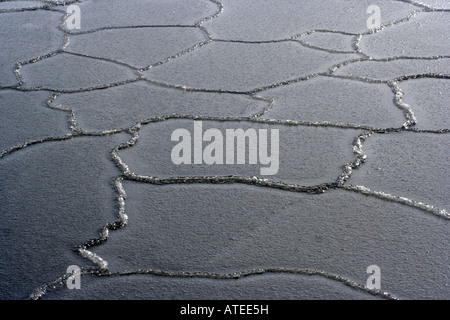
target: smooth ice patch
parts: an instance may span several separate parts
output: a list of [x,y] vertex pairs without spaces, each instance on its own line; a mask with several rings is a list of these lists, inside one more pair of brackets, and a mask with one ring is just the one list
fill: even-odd
[[[185,129],[191,133],[191,151],[194,147],[194,121],[185,119],[172,120],[150,123],[142,126],[139,132],[139,139],[135,145],[129,148],[119,151],[118,155],[128,166],[131,171],[138,175],[165,178],[171,177],[220,176],[224,177],[232,175],[239,176],[264,178],[272,181],[307,186],[311,186],[334,182],[342,172],[343,165],[357,158],[353,153],[352,141],[359,134],[359,130],[332,128],[311,127],[261,123],[245,121],[202,121],[203,132],[211,128],[219,130],[223,138],[222,151],[223,164],[207,164],[206,160],[199,164],[194,164],[194,152],[191,153],[191,164],[175,164],[172,160],[172,151],[179,141],[171,141],[172,132],[178,129]],[[237,158],[233,165],[226,162],[226,129],[234,130],[238,129],[249,130],[254,130],[260,139],[259,129],[267,130],[267,140],[258,140],[257,149],[258,158],[255,164],[250,164],[249,147],[245,145],[245,163],[237,165]],[[266,156],[271,156],[271,130],[279,130],[279,137],[278,158],[275,154],[272,163],[265,165],[258,156],[262,146],[268,141]],[[278,171],[271,175],[261,174],[261,168],[274,168],[277,158],[279,162]],[[206,147],[212,143],[204,141],[202,145],[202,154],[209,154]],[[235,150],[231,155],[234,159],[237,154],[237,142],[235,142]]]
[[0,117],[2,120],[2,124],[0,128],[0,150],[5,150],[30,140],[36,140],[48,137],[61,136],[70,132],[67,124],[68,114],[62,111],[49,109],[45,102],[50,98],[49,92],[24,92],[8,90],[0,90]]

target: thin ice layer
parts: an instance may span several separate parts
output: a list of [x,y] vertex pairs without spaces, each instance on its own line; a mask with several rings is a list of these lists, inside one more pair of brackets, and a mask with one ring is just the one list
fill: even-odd
[[[231,185],[207,185],[203,184],[159,186],[125,181],[124,187],[128,195],[127,210],[134,219],[120,232],[112,233],[104,245],[93,250],[109,262],[111,271],[147,269],[181,272],[210,272],[224,274],[247,271],[251,269],[278,268],[296,269],[309,268],[336,274],[365,286],[368,275],[365,269],[374,264],[380,267],[382,279],[381,290],[393,293],[400,298],[442,298],[446,296],[445,282],[447,266],[445,255],[448,239],[447,227],[439,218],[424,214],[422,210],[344,190],[335,190],[318,195],[270,190],[253,186]],[[409,269],[405,273],[405,263]]]

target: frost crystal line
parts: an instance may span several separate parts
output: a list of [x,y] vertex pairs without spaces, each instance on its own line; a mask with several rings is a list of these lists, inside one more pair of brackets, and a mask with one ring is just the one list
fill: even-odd
[[[279,169],[279,129],[270,129],[270,156],[268,153],[268,129],[260,129],[257,131],[252,128],[246,130],[240,129],[225,129],[225,142],[223,134],[219,129],[211,128],[203,132],[202,125],[202,121],[194,121],[194,127],[193,138],[194,142],[192,147],[192,134],[186,129],[177,129],[172,132],[171,141],[180,142],[174,146],[171,153],[172,162],[177,165],[182,164],[192,164],[192,156],[193,158],[193,164],[235,164],[236,157],[236,164],[246,164],[246,154],[248,153],[248,164],[257,164],[259,158],[259,163],[266,166],[260,168],[261,175],[276,175]],[[203,142],[210,142],[210,143],[203,148]],[[246,139],[248,142],[248,152],[246,146]]]

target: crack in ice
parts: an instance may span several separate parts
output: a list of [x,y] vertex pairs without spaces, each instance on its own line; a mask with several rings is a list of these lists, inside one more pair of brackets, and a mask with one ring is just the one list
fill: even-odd
[[[341,189],[376,197],[386,201],[392,201],[417,208],[445,219],[450,219],[450,215],[446,210],[408,198],[396,196],[382,191],[375,191],[360,185],[354,186],[346,183],[351,177],[352,171],[357,169],[368,159],[363,150],[363,142],[373,135],[394,132],[406,132],[448,134],[450,129],[430,130],[413,128],[417,121],[412,107],[403,101],[403,93],[399,86],[402,81],[411,79],[428,78],[449,79],[450,75],[430,73],[405,75],[386,80],[350,75],[338,75],[334,73],[341,68],[354,63],[369,61],[388,62],[398,60],[434,60],[450,58],[446,55],[423,57],[397,56],[379,59],[375,59],[361,49],[360,44],[363,37],[402,23],[406,23],[422,12],[448,12],[450,9],[436,9],[429,5],[414,0],[395,0],[401,2],[411,4],[419,8],[405,17],[385,24],[376,29],[357,34],[337,30],[315,29],[302,32],[287,38],[263,41],[251,41],[215,39],[202,24],[219,16],[224,10],[224,5],[219,0],[207,0],[217,5],[217,11],[191,25],[139,25],[102,27],[83,31],[70,31],[64,26],[69,14],[57,7],[81,2],[79,0],[59,1],[48,1],[38,0],[43,4],[37,7],[10,9],[0,9],[0,14],[11,12],[22,12],[34,10],[51,10],[63,13],[62,22],[59,27],[64,31],[64,38],[59,49],[29,60],[17,62],[13,71],[18,81],[17,85],[2,87],[0,89],[14,89],[20,91],[49,91],[53,93],[46,103],[48,108],[67,112],[70,132],[66,135],[27,140],[20,144],[0,151],[0,159],[15,152],[36,144],[50,142],[59,142],[83,136],[103,136],[125,132],[131,135],[130,140],[114,148],[111,152],[111,159],[123,173],[114,179],[117,207],[117,220],[103,226],[97,238],[89,240],[77,247],[76,251],[83,257],[94,264],[96,268],[82,267],[81,275],[96,275],[106,277],[134,275],[149,275],[170,277],[221,279],[236,279],[267,274],[288,274],[321,276],[327,279],[340,282],[352,288],[389,299],[398,299],[390,293],[370,289],[347,278],[320,270],[275,268],[258,269],[226,274],[211,273],[169,272],[149,269],[145,270],[114,272],[108,271],[108,262],[88,249],[106,242],[109,236],[109,232],[126,226],[129,220],[125,209],[126,193],[121,181],[130,180],[154,184],[231,183],[241,183],[296,192],[321,193],[333,189]],[[254,123],[276,124],[289,126],[304,126],[331,127],[345,129],[360,129],[364,131],[354,139],[352,147],[355,160],[344,165],[341,173],[336,181],[308,187],[247,176],[201,176],[161,178],[134,174],[117,153],[121,150],[132,147],[138,142],[140,126],[170,119],[212,120],[217,121],[248,121]],[[210,90],[160,82],[146,77],[142,72],[155,67],[159,67],[176,58],[193,53],[198,49],[214,42],[264,44],[269,43],[294,42],[311,49],[335,54],[354,53],[361,57],[346,60],[329,67],[327,71],[278,82],[244,91],[222,90]],[[53,102],[62,93],[86,92],[119,86],[140,81],[145,81],[154,85],[187,92],[224,93],[244,95],[256,100],[268,102],[262,110],[247,117],[213,117],[174,114],[139,120],[128,128],[116,128],[95,132],[89,132],[78,127],[74,109]],[[376,128],[368,126],[324,121],[320,122],[311,122],[296,120],[262,119],[273,107],[275,99],[259,95],[264,91],[312,79],[320,76],[325,76],[340,79],[351,79],[368,83],[384,83],[390,87],[394,95],[393,104],[404,112],[405,122],[397,128]],[[67,51],[70,44],[70,36],[93,33],[104,30],[139,28],[162,28],[197,28],[204,33],[206,39],[160,61],[142,68],[137,68],[118,60]],[[35,63],[61,54],[65,54],[99,60],[127,67],[136,73],[136,78],[79,89],[57,89],[49,87],[24,87],[25,81],[21,71],[23,66]],[[314,33],[331,33],[352,36],[352,50],[346,51],[323,48],[309,43],[301,38]],[[66,274],[56,280],[44,285],[33,292],[30,298],[39,299],[49,290],[63,286],[71,274]]]

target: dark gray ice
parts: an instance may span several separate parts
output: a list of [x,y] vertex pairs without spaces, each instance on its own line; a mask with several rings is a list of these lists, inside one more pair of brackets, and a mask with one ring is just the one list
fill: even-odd
[[[366,0],[289,1],[242,0],[114,0],[0,1],[0,254],[0,299],[407,299],[450,299],[448,257],[450,206],[448,199],[449,179],[449,2],[445,0],[379,0],[380,26],[369,30],[367,7],[376,3]],[[192,132],[201,121],[203,131],[224,133],[239,130],[258,133],[259,151],[263,143],[262,132],[279,132],[279,145],[273,139],[265,147],[276,146],[277,170],[270,175],[263,174],[262,154],[241,164],[202,162],[176,164],[173,160],[173,131]],[[66,285],[69,265],[81,267],[81,290],[70,290]],[[374,265],[381,269],[381,289],[367,287],[368,267]],[[69,4],[80,8],[81,29],[70,29],[67,24]],[[213,139],[201,141],[194,150],[204,150]],[[249,148],[255,140],[249,140],[240,146]]]

